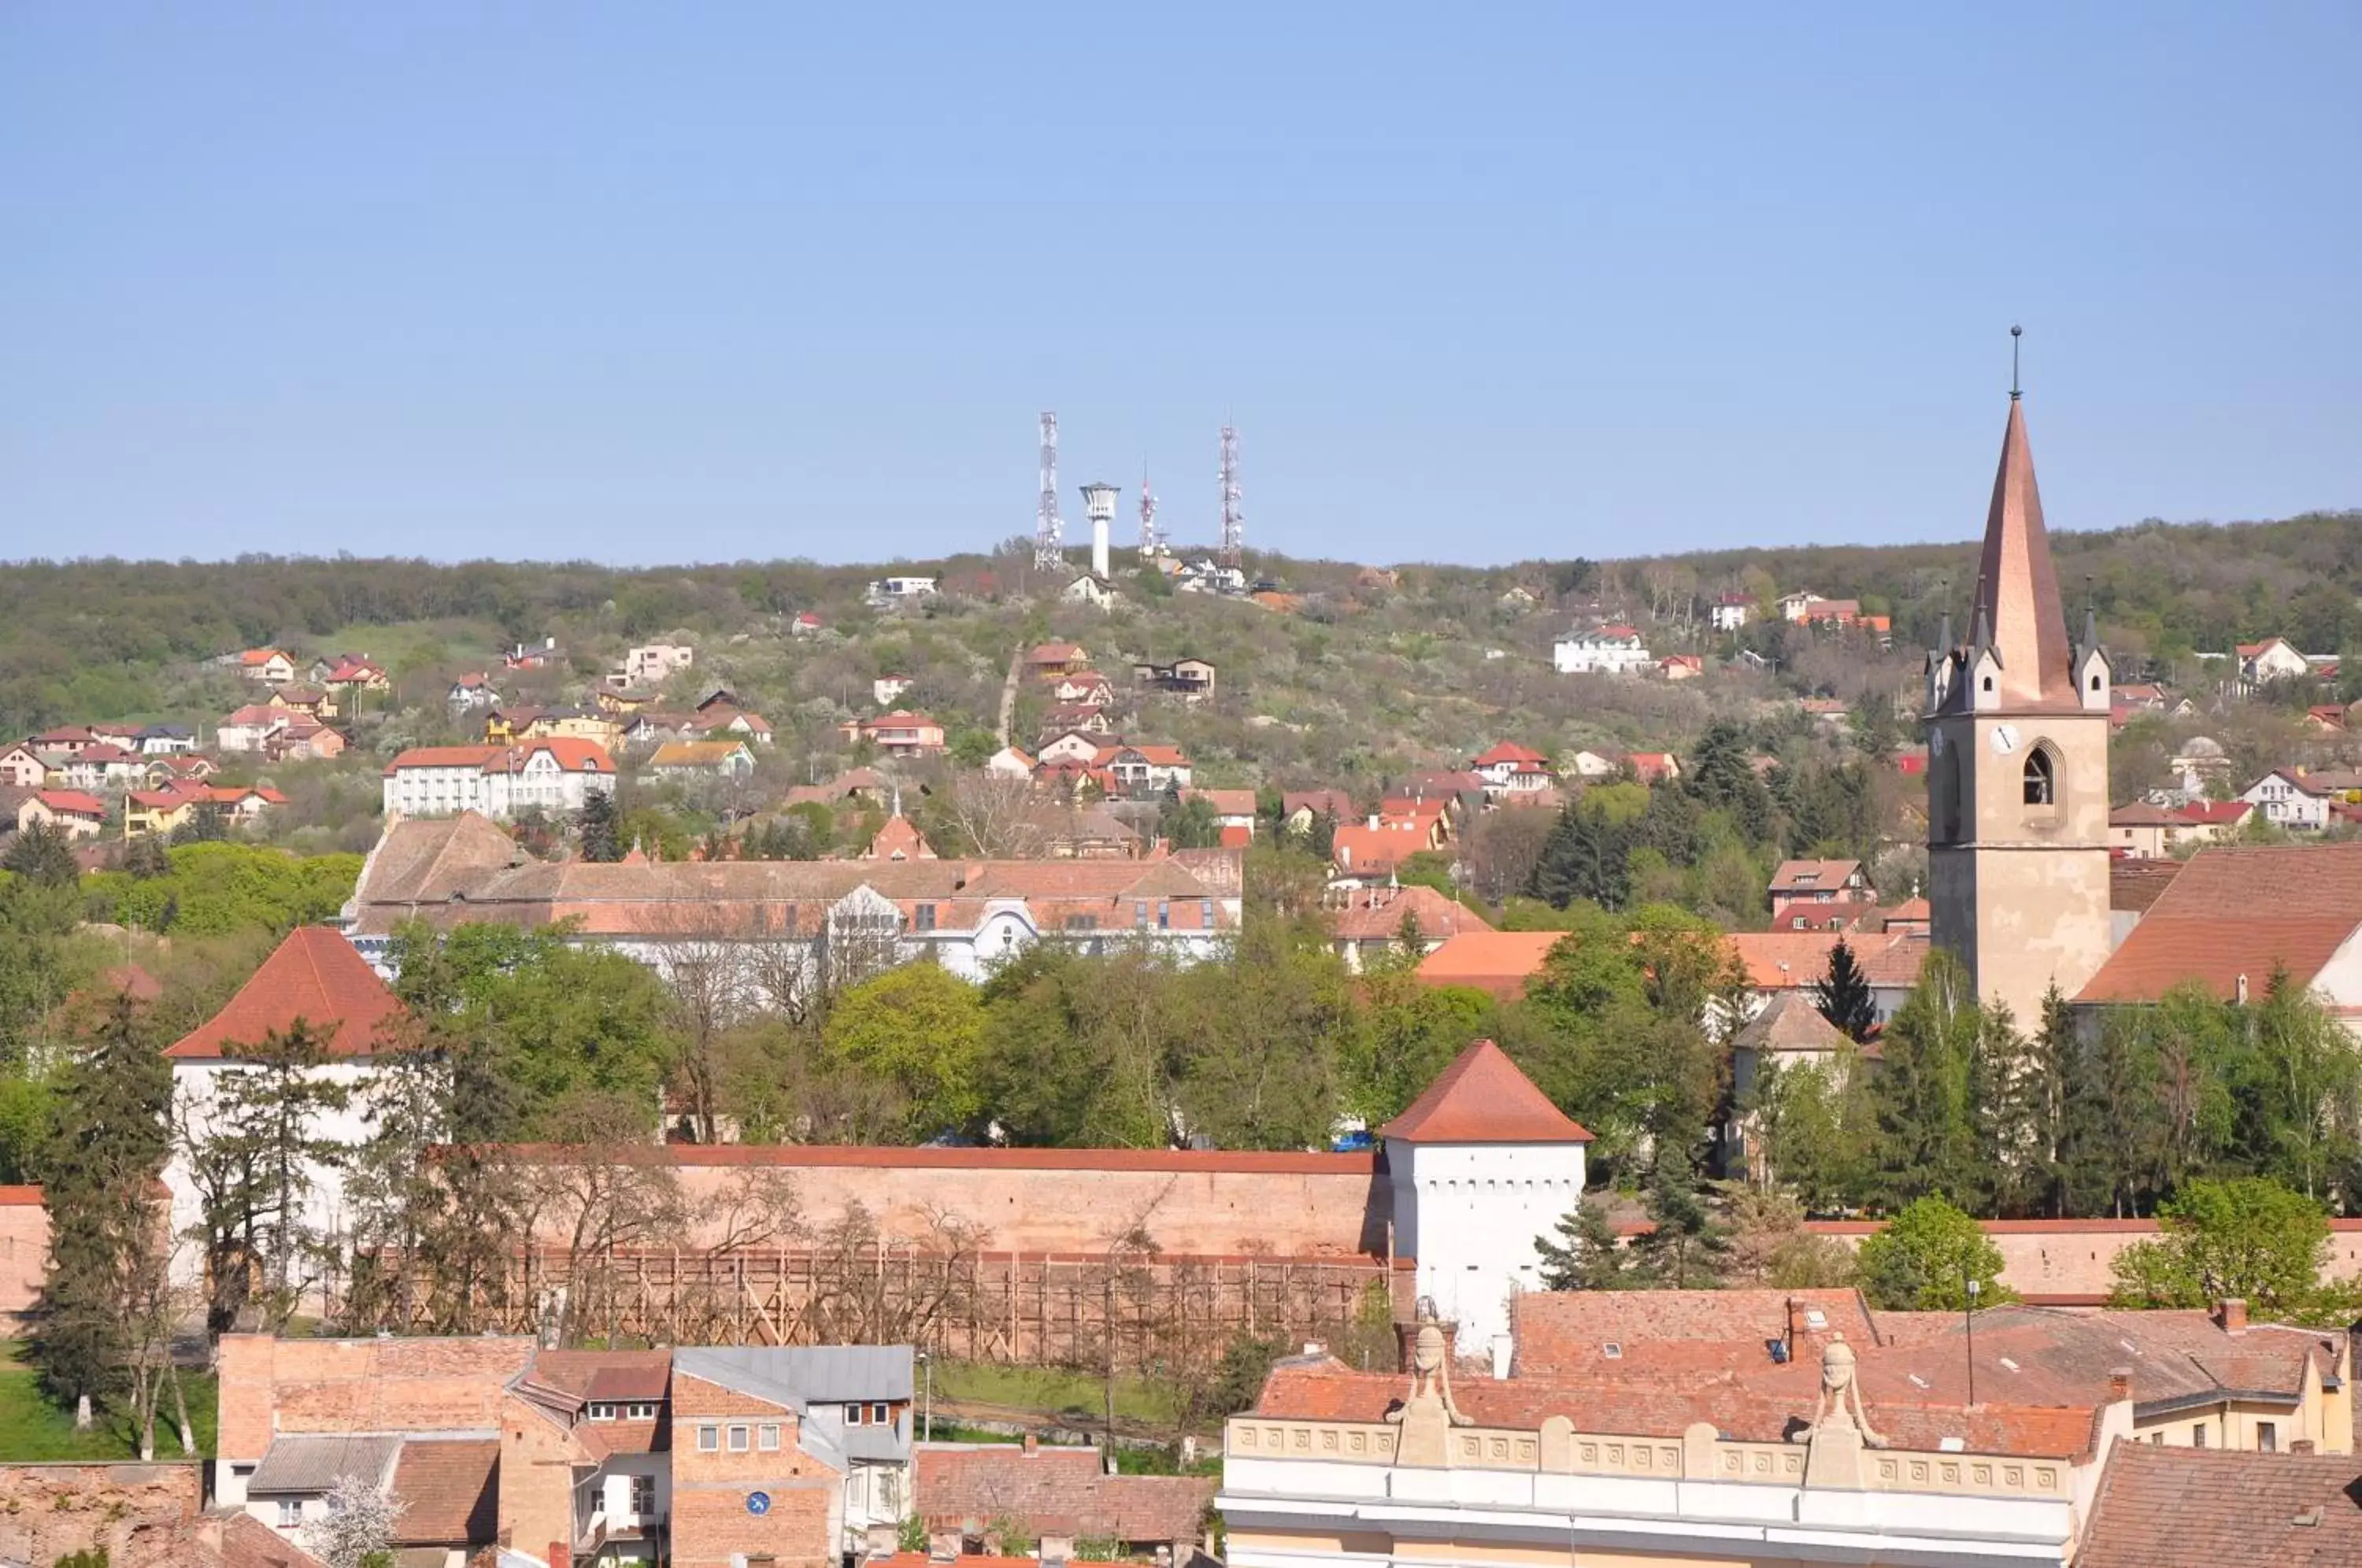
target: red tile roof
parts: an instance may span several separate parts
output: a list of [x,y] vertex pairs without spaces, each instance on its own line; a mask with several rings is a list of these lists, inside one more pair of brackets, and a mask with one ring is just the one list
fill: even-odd
[[1852,1289],[1736,1288],[1705,1290],[1523,1292],[1512,1303],[1517,1376],[1581,1375],[1600,1369],[1609,1343],[1617,1345],[1616,1359],[1638,1369],[1653,1365],[1705,1367],[1708,1345],[1733,1347],[1731,1356],[1712,1358],[1760,1365],[1769,1362],[1767,1342],[1824,1331],[1843,1332],[1858,1351],[1878,1343],[1877,1327],[1865,1300]]
[[1543,765],[1549,760],[1545,755],[1515,743],[1500,742],[1472,760],[1471,767],[1480,768],[1504,763],[1517,765]]
[[2076,1561],[2077,1568],[2326,1568],[2331,1564],[2362,1563],[2362,1463],[2351,1455],[2302,1455],[2158,1446],[2120,1441],[2112,1451]]
[[2177,985],[2193,981],[2220,999],[2232,998],[2243,975],[2258,992],[2278,966],[2284,965],[2296,984],[2309,985],[2336,951],[2362,926],[2362,843],[2205,848],[2189,861],[2075,999],[2083,1003],[2152,1002]]
[[367,1055],[373,1050],[380,1029],[403,1014],[402,1005],[370,966],[340,933],[325,926],[306,926],[292,931],[218,1013],[163,1053],[175,1060],[237,1058],[241,1048],[258,1045],[269,1033],[287,1032],[299,1018],[316,1029],[333,1029],[326,1046],[332,1055]]
[[392,1485],[392,1495],[406,1506],[392,1535],[396,1545],[491,1545],[497,1533],[495,1483],[502,1443],[496,1439],[424,1440],[414,1437],[403,1443]]
[[1478,914],[1430,887],[1413,885],[1397,888],[1370,888],[1352,892],[1343,902],[1326,910],[1331,935],[1339,941],[1367,942],[1390,941],[1399,933],[1406,914],[1415,917],[1421,938],[1438,943],[1464,932],[1490,933],[1493,928]]
[[83,790],[39,790],[36,798],[53,812],[104,817],[106,810],[105,803],[96,797]]
[[1563,932],[1470,932],[1452,935],[1418,965],[1418,978],[1431,986],[1464,986],[1486,991],[1499,999],[1522,998],[1528,980],[1539,971]]
[[1593,1136],[1557,1108],[1492,1040],[1479,1040],[1465,1049],[1405,1111],[1380,1129],[1381,1135],[1411,1143],[1587,1143]]
[[1032,1533],[1104,1538],[1127,1542],[1195,1540],[1218,1484],[1212,1477],[1108,1475],[1096,1448],[995,1446],[921,1446],[914,1454],[916,1509],[930,1529],[985,1533],[1005,1518]]

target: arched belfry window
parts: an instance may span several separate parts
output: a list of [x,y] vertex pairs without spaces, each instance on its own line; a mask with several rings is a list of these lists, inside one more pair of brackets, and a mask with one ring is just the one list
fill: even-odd
[[2055,762],[2047,747],[2037,746],[2028,754],[2023,771],[2024,803],[2030,807],[2050,807],[2056,803]]

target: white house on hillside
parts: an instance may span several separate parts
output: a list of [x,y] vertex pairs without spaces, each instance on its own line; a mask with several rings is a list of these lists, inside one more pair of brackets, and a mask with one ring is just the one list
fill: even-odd
[[505,821],[535,808],[552,816],[579,812],[591,793],[614,794],[617,770],[610,755],[594,742],[559,736],[502,745],[418,747],[399,754],[382,771],[382,806],[386,816],[447,816],[469,811]]
[[1636,628],[1618,624],[1570,635],[1558,640],[1554,646],[1554,665],[1559,673],[1601,673],[1621,675],[1642,673],[1654,668],[1655,661]]

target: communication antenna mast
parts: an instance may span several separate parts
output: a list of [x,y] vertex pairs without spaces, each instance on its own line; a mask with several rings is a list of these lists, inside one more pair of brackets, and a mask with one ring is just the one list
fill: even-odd
[[1045,571],[1056,570],[1063,565],[1062,524],[1058,510],[1058,491],[1056,473],[1057,440],[1057,415],[1046,410],[1040,415],[1040,496],[1038,504],[1035,569]]
[[1241,505],[1237,430],[1227,424],[1221,428],[1220,440],[1220,539],[1219,558],[1221,565],[1236,569],[1242,566],[1243,540],[1243,519]]
[[1143,477],[1139,504],[1140,519],[1140,552],[1144,559],[1157,553],[1161,543],[1155,525],[1156,500],[1150,487],[1147,469],[1143,465]]

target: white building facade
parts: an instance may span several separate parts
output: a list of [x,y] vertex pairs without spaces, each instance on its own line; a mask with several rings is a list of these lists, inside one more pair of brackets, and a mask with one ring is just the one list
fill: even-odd
[[1655,661],[1638,632],[1630,627],[1612,626],[1561,637],[1554,646],[1554,666],[1561,674],[1639,674],[1653,668]]
[[550,816],[579,812],[592,792],[613,796],[616,787],[616,767],[608,754],[594,743],[559,739],[520,743],[513,746],[420,747],[399,755],[383,771],[382,808],[387,816],[445,816],[472,811],[496,820],[508,820],[537,808]]

